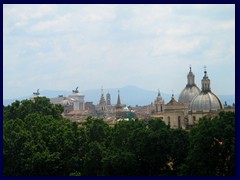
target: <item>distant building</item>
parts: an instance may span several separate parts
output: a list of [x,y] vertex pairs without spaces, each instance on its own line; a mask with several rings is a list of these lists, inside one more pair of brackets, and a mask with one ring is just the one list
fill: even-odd
[[164,111],[165,107],[164,100],[163,101],[162,97],[160,93],[160,90],[158,90],[158,95],[155,101],[154,102],[155,110],[155,114],[160,115],[159,117],[163,118]]
[[[206,115],[213,117],[218,115],[219,111],[224,110],[224,106],[222,104],[220,99],[211,91],[210,84],[210,80],[207,75],[207,71],[205,69],[204,74],[205,74],[202,80],[202,88],[201,92],[197,86],[196,87],[195,81],[195,77],[191,70],[191,66],[187,78],[187,85],[182,91],[179,97],[178,103],[174,98],[173,94],[171,100],[165,105],[163,100],[161,97],[159,92],[155,102],[148,106],[151,117],[163,119],[163,121],[167,124],[172,128],[188,128],[197,123],[199,119]],[[228,111],[234,111],[234,107],[225,105]]]
[[123,108],[121,104],[120,95],[119,89],[118,91],[118,95],[116,107],[116,119],[123,118]]
[[96,108],[94,104],[92,103],[94,102],[85,102],[85,110],[87,110],[90,115],[95,116],[96,114]]
[[202,90],[200,94],[194,97],[190,105],[189,114],[189,116],[188,116],[190,124],[195,124],[199,119],[205,115],[214,114],[218,114],[218,112],[224,109],[224,107],[221,101],[211,90],[210,84],[210,80],[208,77],[206,69],[204,72],[204,76],[202,80]]
[[174,98],[174,96],[172,93],[172,97],[170,101],[165,105],[164,114],[164,122],[172,128],[184,128],[185,130],[185,123],[188,111],[188,106],[184,105],[184,103],[177,102]]
[[73,105],[73,110],[83,110],[85,109],[84,104],[84,95],[79,93],[74,92],[70,95],[69,96],[69,100],[72,101]]
[[64,110],[64,116],[72,111],[85,110],[85,108],[84,95],[78,92],[80,91],[77,90],[78,88],[77,86],[76,90],[71,91],[73,92],[67,97],[62,96],[64,95],[59,95],[59,96],[55,98],[51,98],[50,101],[51,103],[55,104],[59,104],[63,106]]
[[106,107],[107,104],[106,103],[104,96],[103,89],[101,89],[101,95],[98,107],[98,111],[105,112],[107,108]]
[[109,92],[106,94],[107,106],[111,106],[111,97]]

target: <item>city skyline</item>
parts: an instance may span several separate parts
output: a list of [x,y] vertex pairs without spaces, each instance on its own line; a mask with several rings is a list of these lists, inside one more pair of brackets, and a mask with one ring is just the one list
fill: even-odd
[[196,85],[201,89],[201,80],[204,75],[204,68],[206,64],[212,90],[215,94],[222,95],[235,94],[235,5],[160,5],[3,5],[3,98],[7,99],[25,96],[39,88],[43,90],[68,90],[79,86],[79,91],[104,87],[103,89],[123,87],[127,85],[131,85],[150,90],[156,90],[160,88],[161,92],[180,94],[186,83],[190,64],[195,75]]

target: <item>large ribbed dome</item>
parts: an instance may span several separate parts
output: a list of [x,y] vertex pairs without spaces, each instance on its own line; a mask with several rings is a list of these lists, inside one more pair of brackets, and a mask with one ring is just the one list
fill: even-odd
[[190,106],[190,111],[195,112],[211,112],[216,111],[224,108],[220,100],[216,95],[211,92],[203,93],[203,92],[201,93],[195,97],[193,99]]
[[219,110],[224,108],[220,100],[215,94],[211,92],[210,83],[210,79],[208,78],[206,70],[204,72],[205,74],[202,80],[202,90],[200,94],[194,97],[190,105],[190,110],[192,113],[199,112],[203,113],[206,112],[211,112]]
[[195,96],[199,94],[200,94],[200,89],[196,86],[194,78],[195,78],[195,77],[191,70],[191,66],[190,69],[190,70],[187,76],[187,81],[188,79],[186,87],[184,88],[179,96],[178,102],[188,104],[186,103],[190,103]]
[[190,87],[186,87],[184,88],[179,96],[178,102],[185,103],[190,103],[195,96],[199,94],[200,94],[200,90],[197,86],[194,86]]

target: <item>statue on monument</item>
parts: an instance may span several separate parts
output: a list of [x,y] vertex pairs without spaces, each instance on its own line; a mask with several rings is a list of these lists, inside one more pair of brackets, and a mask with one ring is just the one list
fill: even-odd
[[78,88],[77,86],[75,90],[72,90],[73,93],[79,93]]
[[33,95],[38,95],[36,96],[40,95],[39,90],[38,88],[37,91],[38,92],[33,92]]

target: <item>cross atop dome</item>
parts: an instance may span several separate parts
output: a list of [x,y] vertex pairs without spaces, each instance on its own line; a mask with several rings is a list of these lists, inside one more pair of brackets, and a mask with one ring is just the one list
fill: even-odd
[[205,76],[207,76],[207,72],[206,69],[207,67],[208,66],[204,65],[204,70]]

